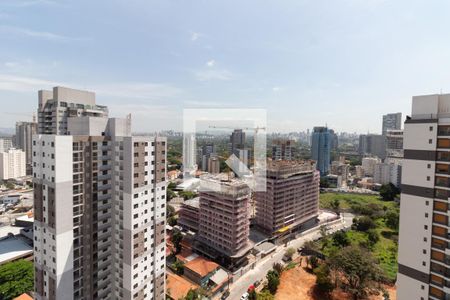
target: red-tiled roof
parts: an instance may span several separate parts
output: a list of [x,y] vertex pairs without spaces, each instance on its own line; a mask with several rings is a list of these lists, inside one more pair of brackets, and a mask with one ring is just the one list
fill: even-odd
[[197,258],[185,264],[185,268],[188,268],[202,277],[206,276],[207,275],[218,268],[219,266],[218,264],[212,261],[206,259],[202,257],[197,257]]

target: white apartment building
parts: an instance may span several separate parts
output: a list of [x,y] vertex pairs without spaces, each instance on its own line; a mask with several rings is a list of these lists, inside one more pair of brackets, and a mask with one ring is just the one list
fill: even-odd
[[0,152],[5,152],[11,148],[13,147],[12,139],[10,138],[0,138]]
[[364,175],[367,176],[373,177],[375,172],[375,168],[376,164],[380,163],[381,161],[379,158],[375,157],[364,157],[362,160],[362,168],[364,171]]
[[390,173],[391,168],[391,164],[385,163],[377,163],[374,168],[374,174],[373,178],[375,183],[383,184],[387,184],[390,183],[391,174]]
[[[78,112],[64,119],[65,126],[59,128],[58,133],[34,135],[33,142],[34,217],[35,299],[165,299],[165,236],[166,142],[164,138],[131,136],[131,118],[122,119],[108,118],[106,114],[93,115],[90,108],[96,107],[95,103],[83,101],[83,97],[92,93],[57,87],[53,90],[53,97],[49,97],[51,92],[40,92],[40,113],[64,107],[60,102],[70,100]],[[57,127],[48,120],[38,124],[40,129]],[[44,93],[48,97],[42,100]],[[52,122],[58,122],[56,117]]]
[[405,122],[404,129],[404,153],[400,210],[399,248],[397,286],[397,299],[401,300],[420,299],[450,299],[450,275],[449,212],[450,182],[450,94],[443,95],[415,96],[412,100],[412,112]]
[[24,177],[26,174],[26,157],[25,153],[21,150],[11,148],[4,152],[0,152],[0,180],[16,179],[17,178]]

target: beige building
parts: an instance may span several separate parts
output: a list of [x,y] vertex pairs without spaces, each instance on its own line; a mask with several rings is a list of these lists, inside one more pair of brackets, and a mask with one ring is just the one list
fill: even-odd
[[26,156],[24,151],[12,148],[4,152],[0,152],[0,180],[16,179],[17,178],[26,176]]
[[34,229],[35,299],[164,299],[165,280],[166,142],[164,138],[131,136],[131,118],[122,119],[108,118],[106,108],[95,105],[95,96],[92,92],[79,91],[56,86],[52,91],[39,91],[39,133],[33,139]]
[[217,174],[220,173],[220,159],[216,156],[210,156],[208,160],[208,172],[213,174]]
[[381,163],[381,160],[377,157],[364,157],[362,160],[362,168],[364,171],[364,176],[368,176],[373,177],[375,173],[375,168],[376,164]]
[[319,191],[320,175],[312,161],[281,161],[268,161],[267,166],[266,185],[268,189],[264,192],[255,192],[256,196],[255,200],[256,204],[256,224],[262,229],[272,236],[282,236],[294,231],[303,229],[314,223],[318,215],[319,205]]
[[397,299],[401,300],[420,299],[450,299],[450,293],[449,285],[450,279],[449,224],[450,164],[450,94],[439,95],[415,96],[412,100],[412,112],[405,122],[404,127],[404,138],[403,142],[404,152],[402,179],[402,191],[400,205],[399,251],[398,260],[397,291]]
[[229,178],[226,174],[202,176],[200,190],[199,215],[199,230],[196,238],[198,242],[196,246],[197,251],[201,252],[211,258],[222,261],[225,264],[230,264],[236,266],[245,261],[245,256],[251,248],[249,241],[249,225],[248,212],[251,193],[250,188],[242,181],[238,179]]

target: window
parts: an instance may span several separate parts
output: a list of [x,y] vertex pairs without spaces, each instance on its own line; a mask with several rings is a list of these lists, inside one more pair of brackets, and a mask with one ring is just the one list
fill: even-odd
[[424,229],[427,230],[428,228],[428,226],[426,225],[424,225]]
[[429,139],[429,144],[432,144],[432,139]]

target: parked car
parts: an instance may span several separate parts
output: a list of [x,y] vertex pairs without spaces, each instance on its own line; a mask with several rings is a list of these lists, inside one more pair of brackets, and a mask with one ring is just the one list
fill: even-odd
[[221,300],[223,300],[227,299],[230,294],[228,290],[224,292],[221,297]]
[[261,280],[256,280],[258,281],[255,281],[253,285],[256,287],[260,285],[261,284]]
[[249,296],[249,294],[250,293],[246,292],[241,296],[240,300],[248,300]]

